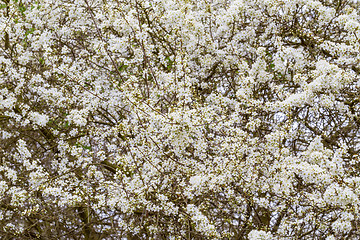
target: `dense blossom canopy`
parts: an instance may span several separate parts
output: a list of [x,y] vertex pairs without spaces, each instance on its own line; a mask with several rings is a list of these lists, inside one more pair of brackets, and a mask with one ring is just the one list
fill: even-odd
[[360,239],[360,234],[360,10],[357,1],[334,0],[0,0],[0,235],[2,239],[290,239]]

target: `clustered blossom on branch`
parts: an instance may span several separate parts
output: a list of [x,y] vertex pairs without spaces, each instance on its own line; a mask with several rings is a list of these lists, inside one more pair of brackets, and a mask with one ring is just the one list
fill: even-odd
[[360,6],[358,1],[331,0],[40,0],[0,0],[0,236],[5,239],[294,239],[360,239],[360,113]]

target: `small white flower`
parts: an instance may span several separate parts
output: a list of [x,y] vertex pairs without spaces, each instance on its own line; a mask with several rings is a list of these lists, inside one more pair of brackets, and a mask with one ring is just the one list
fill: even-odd
[[37,112],[30,112],[29,117],[31,121],[32,121],[39,126],[44,127],[47,123],[49,121],[49,117],[47,115],[41,114]]
[[252,230],[248,235],[249,240],[269,240],[273,239],[273,237],[271,233],[260,230],[261,231],[257,230]]
[[85,126],[87,123],[86,116],[88,111],[84,109],[82,110],[72,110],[68,116],[67,115],[67,120],[70,122],[74,123],[76,125],[82,127],[80,126]]

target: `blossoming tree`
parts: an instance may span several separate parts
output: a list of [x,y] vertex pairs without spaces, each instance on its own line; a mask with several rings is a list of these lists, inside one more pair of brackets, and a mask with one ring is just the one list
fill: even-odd
[[0,235],[2,239],[271,239],[360,239],[360,113],[360,7],[358,1],[333,0],[11,0],[2,0],[0,6],[0,211]]

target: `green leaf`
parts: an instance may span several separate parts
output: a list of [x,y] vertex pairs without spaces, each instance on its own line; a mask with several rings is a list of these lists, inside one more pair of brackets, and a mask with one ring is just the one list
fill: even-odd
[[87,150],[91,150],[93,148],[90,146],[83,146],[82,144],[82,148]]
[[173,65],[174,62],[171,60],[169,56],[164,59],[167,61],[167,67],[166,65],[167,70],[171,71],[170,70],[172,69]]
[[126,65],[123,63],[122,62],[118,68],[119,71],[121,72],[126,70],[128,66],[129,65]]
[[31,27],[33,28],[28,29],[25,34],[26,38],[29,34],[32,34],[35,30],[35,28]]
[[18,8],[21,13],[24,13],[25,12],[27,8],[23,6],[19,6]]

